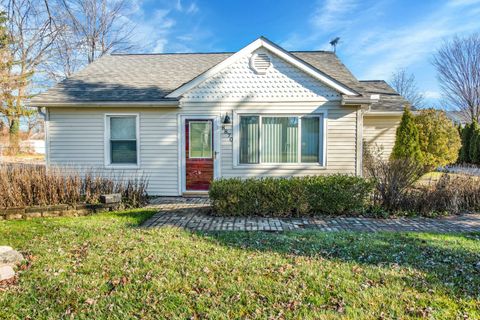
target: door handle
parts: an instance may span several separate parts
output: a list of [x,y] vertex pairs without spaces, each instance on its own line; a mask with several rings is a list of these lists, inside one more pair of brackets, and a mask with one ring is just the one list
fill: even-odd
[[218,158],[217,157],[218,152],[219,153],[218,151],[214,151],[214,159]]

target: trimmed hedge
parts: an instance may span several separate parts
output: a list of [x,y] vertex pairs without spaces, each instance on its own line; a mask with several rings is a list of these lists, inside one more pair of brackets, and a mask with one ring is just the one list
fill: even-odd
[[281,178],[255,178],[243,179],[237,178],[221,179],[213,181],[210,188],[209,195],[211,201],[213,214],[221,216],[258,216],[281,217],[291,217],[310,216],[322,214],[332,215],[351,214],[358,214],[364,210],[374,186],[370,180],[353,176],[336,174],[336,175]]

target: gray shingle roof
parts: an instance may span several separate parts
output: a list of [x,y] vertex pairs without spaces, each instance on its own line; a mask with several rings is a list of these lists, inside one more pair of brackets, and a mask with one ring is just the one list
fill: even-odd
[[47,91],[32,99],[32,105],[36,102],[90,102],[94,101],[105,102],[138,102],[162,100],[166,95],[178,87],[194,78],[230,56],[230,52],[220,54],[183,54],[121,55],[106,55],[89,65],[85,69],[62,81]]
[[378,102],[371,105],[371,111],[402,111],[406,105],[410,105],[410,103],[399,94],[387,83],[383,80],[360,80],[359,82],[362,87],[363,92],[370,94],[380,94],[380,98]]
[[[179,87],[188,82],[229,57],[234,53],[180,53],[176,54],[121,54],[107,55],[99,59],[71,77],[62,81],[47,91],[33,98],[31,104],[39,103],[90,102],[148,102],[165,100],[165,96]],[[290,53],[344,85],[362,94],[369,93],[371,89],[380,90],[381,84],[360,82],[353,75],[337,57],[334,53],[326,51],[295,51]],[[387,109],[391,109],[396,102],[396,94],[389,86],[390,90],[385,90],[384,101],[387,105]]]

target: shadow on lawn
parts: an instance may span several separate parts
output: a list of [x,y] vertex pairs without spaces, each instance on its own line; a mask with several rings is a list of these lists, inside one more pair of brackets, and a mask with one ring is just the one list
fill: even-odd
[[[422,292],[439,286],[456,297],[480,299],[480,234],[447,235],[437,235],[431,236],[418,233],[347,233],[293,232],[281,233],[245,232],[215,232],[213,233],[197,233],[210,241],[220,244],[247,250],[279,253],[286,256],[303,256],[320,258],[380,267],[406,267],[418,270],[426,275],[425,281],[419,281],[423,277],[411,277],[405,281]],[[472,244],[469,249],[455,243],[458,241],[478,241],[478,245]]]
[[116,217],[125,218],[129,220],[128,227],[138,227],[156,213],[157,211],[153,209],[130,209],[132,210],[120,211],[116,211],[109,213],[112,215]]

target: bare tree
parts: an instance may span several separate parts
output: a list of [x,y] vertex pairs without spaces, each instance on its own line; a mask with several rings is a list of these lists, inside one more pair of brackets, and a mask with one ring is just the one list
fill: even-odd
[[14,152],[18,149],[19,143],[18,139],[21,117],[30,116],[36,111],[25,104],[31,93],[30,80],[40,64],[47,58],[58,33],[58,29],[54,26],[48,0],[0,0],[0,4],[5,10],[6,15],[4,23],[8,39],[5,49],[3,58],[6,64],[3,74],[4,79],[9,79],[2,83],[1,93],[2,103],[0,112],[5,118],[9,130],[10,146]]
[[54,45],[54,57],[48,61],[45,70],[53,80],[57,81],[69,76],[87,64],[92,62],[107,53],[115,51],[127,51],[133,48],[131,38],[135,27],[127,17],[130,4],[130,0],[55,0],[55,22],[62,31]]
[[414,74],[407,74],[407,71],[404,69],[400,69],[393,73],[390,82],[391,86],[403,97],[413,106],[419,108],[423,107],[425,103],[423,95],[418,88],[415,78]]
[[434,55],[433,64],[437,70],[437,76],[446,99],[455,107],[462,111],[465,117],[471,121],[480,121],[480,34],[477,33],[466,37],[459,37],[457,36],[450,40],[445,41],[440,49]]

